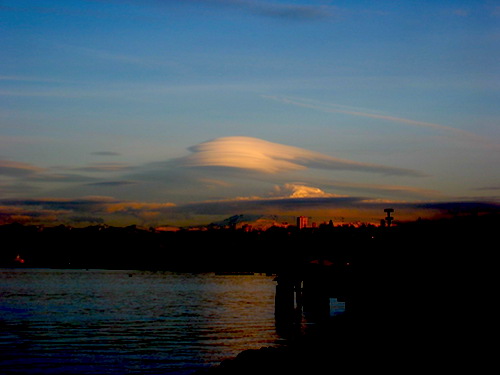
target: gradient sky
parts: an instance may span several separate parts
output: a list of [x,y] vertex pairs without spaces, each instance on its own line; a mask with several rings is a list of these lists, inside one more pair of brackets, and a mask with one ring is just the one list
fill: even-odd
[[304,215],[316,220],[379,222],[385,206],[394,206],[396,218],[407,219],[449,212],[497,209],[500,195],[500,4],[496,1],[433,1],[155,0],[0,0],[0,222],[87,224],[189,225],[203,224],[235,214]]

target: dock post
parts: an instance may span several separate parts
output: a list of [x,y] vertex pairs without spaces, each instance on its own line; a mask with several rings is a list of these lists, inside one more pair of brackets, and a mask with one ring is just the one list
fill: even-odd
[[293,315],[294,309],[294,286],[292,281],[282,277],[277,277],[276,280],[277,281],[275,299],[275,316],[277,320],[286,320],[290,319]]

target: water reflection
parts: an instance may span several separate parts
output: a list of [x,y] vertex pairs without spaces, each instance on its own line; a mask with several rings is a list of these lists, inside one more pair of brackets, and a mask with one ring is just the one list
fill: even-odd
[[0,366],[6,374],[17,371],[25,374],[42,373],[91,373],[114,374],[132,373],[149,374],[187,374],[198,368],[217,364],[224,359],[233,357],[243,350],[279,344],[285,336],[280,336],[275,325],[274,312],[275,284],[272,277],[263,275],[245,276],[102,270],[19,270],[0,270],[0,321],[2,325],[0,332]]

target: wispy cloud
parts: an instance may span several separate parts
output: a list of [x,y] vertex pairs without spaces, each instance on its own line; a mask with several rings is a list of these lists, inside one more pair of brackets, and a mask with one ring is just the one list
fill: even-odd
[[[188,4],[201,5],[216,7],[225,7],[233,10],[246,12],[257,15],[276,18],[296,20],[309,20],[325,18],[332,16],[332,5],[303,5],[299,4],[256,0],[139,0],[135,0],[135,2],[143,5],[149,3],[158,6],[169,6],[171,3],[184,5]],[[101,9],[97,10],[85,9],[73,9],[58,5],[53,7],[22,7],[0,6],[0,10],[6,11],[25,12],[32,12],[44,14],[54,14],[79,16],[83,15],[97,17],[111,17],[112,13],[103,13]],[[106,2],[117,2],[113,0],[103,0]]]
[[320,19],[332,16],[331,7],[327,6],[302,5],[292,4],[275,3],[260,1],[235,0],[209,0],[225,4],[260,15],[270,17],[274,17],[297,20],[305,20]]
[[215,7],[224,7],[231,10],[245,12],[259,16],[269,17],[281,19],[302,21],[306,20],[315,20],[329,18],[333,16],[333,7],[329,5],[304,5],[289,3],[252,0],[185,0],[180,3],[188,3],[212,6]]
[[85,176],[80,174],[72,173],[63,173],[43,172],[27,176],[23,180],[27,182],[42,182],[62,184],[63,183],[89,183],[93,181],[97,181],[98,179],[94,177]]
[[103,181],[91,183],[87,184],[93,186],[112,187],[117,187],[121,186],[132,185],[136,183],[137,182],[131,181],[127,181],[122,180],[118,181]]
[[480,191],[489,191],[494,190],[492,191],[499,190],[500,190],[500,185],[493,185],[491,186],[485,186],[476,188],[475,190]]
[[493,147],[498,148],[498,145],[493,145],[486,139],[471,132],[449,126],[436,123],[420,121],[417,120],[394,116],[345,108],[347,107],[334,104],[329,104],[307,99],[282,96],[263,95],[264,98],[290,105],[321,111],[327,113],[337,113],[355,116],[382,120],[399,123],[401,124],[426,128],[435,130],[468,141],[480,142],[484,145],[488,145]]
[[0,160],[0,175],[12,177],[22,177],[38,173],[43,171],[45,169],[27,163],[5,160]]
[[121,172],[127,170],[132,169],[133,167],[127,164],[121,163],[94,163],[92,164],[87,166],[72,168],[75,170],[83,171],[88,172],[103,172],[107,173],[112,172]]
[[10,75],[12,76],[0,76],[0,81],[13,82],[17,82],[38,83],[67,83],[67,81],[64,81],[56,79],[51,78],[47,78],[32,76],[14,76]]
[[105,156],[119,156],[120,154],[120,153],[109,151],[96,151],[91,153],[92,155]]

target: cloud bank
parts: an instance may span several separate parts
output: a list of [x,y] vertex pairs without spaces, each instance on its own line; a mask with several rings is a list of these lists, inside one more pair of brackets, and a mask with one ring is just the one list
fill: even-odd
[[169,225],[187,226],[205,224],[237,214],[270,214],[282,217],[293,218],[299,215],[313,216],[314,221],[321,222],[330,220],[352,222],[378,223],[384,215],[383,208],[390,207],[395,209],[398,220],[414,220],[418,217],[427,218],[453,216],[465,214],[498,213],[499,207],[498,203],[474,201],[410,202],[385,201],[376,200],[360,197],[310,196],[288,197],[232,199],[196,202],[180,205],[169,203],[151,203],[119,200],[111,197],[87,197],[79,199],[54,198],[50,199],[30,199],[0,200],[0,225],[15,222],[26,224],[40,224],[55,225],[59,224],[84,225],[103,223],[114,225],[129,225],[136,224],[146,226]]
[[[381,185],[333,180],[324,172],[319,178],[306,173],[309,169],[328,171],[346,171],[416,177],[424,175],[418,171],[343,159],[301,148],[250,137],[235,136],[218,138],[197,144],[188,148],[189,154],[180,158],[134,166],[120,163],[95,163],[78,167],[64,166],[59,169],[69,169],[76,173],[69,175],[59,173],[52,168],[48,170],[30,164],[8,161],[0,161],[0,190],[3,194],[0,204],[0,223],[19,222],[23,223],[84,225],[91,223],[106,223],[112,225],[128,225],[135,224],[147,226],[207,224],[235,214],[265,214],[290,216],[305,215],[323,219],[376,221],[385,206],[390,205],[399,210],[398,217],[421,216],[451,208],[459,210],[465,206],[450,205],[448,200],[438,204],[431,204],[436,198],[443,199],[438,191],[420,188],[395,185]],[[496,209],[497,204],[477,206],[481,209]]]
[[112,197],[102,196],[90,196],[78,199],[58,198],[34,199],[12,199],[0,200],[0,224],[15,222],[33,224],[55,224],[59,223],[70,224],[80,223],[85,224],[109,222],[115,220],[122,223],[135,224],[146,224],[154,221],[163,214],[165,215],[176,204],[170,203],[154,203],[119,200]]

